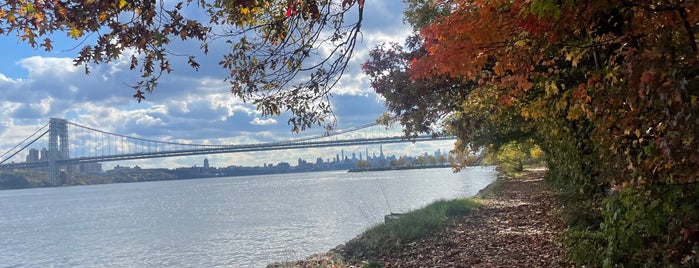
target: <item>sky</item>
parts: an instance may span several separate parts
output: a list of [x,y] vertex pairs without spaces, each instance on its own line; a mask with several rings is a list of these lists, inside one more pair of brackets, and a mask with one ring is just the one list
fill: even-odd
[[[262,117],[255,107],[233,96],[224,80],[226,73],[217,63],[226,49],[225,45],[212,44],[208,55],[197,55],[202,67],[198,72],[186,65],[186,57],[171,59],[174,71],[161,77],[158,88],[139,104],[132,96],[134,91],[124,84],[137,82],[140,73],[128,70],[128,59],[100,65],[90,65],[91,73],[86,75],[82,66],[74,66],[72,62],[82,45],[60,33],[51,37],[54,42],[54,50],[50,52],[33,48],[17,39],[13,34],[0,36],[0,141],[0,153],[4,153],[48,122],[51,117],[62,118],[86,126],[115,133],[155,140],[205,144],[239,144],[281,141],[319,135],[323,131],[317,128],[296,134],[287,123],[289,116]],[[333,91],[332,101],[337,123],[336,128],[341,130],[371,123],[385,111],[384,101],[371,90],[368,77],[362,74],[359,65],[368,59],[368,51],[377,45],[386,42],[402,42],[411,29],[402,22],[402,1],[366,0],[362,35],[347,71]],[[244,153],[103,163],[104,168],[109,169],[115,165],[150,167],[173,167],[201,165],[207,157],[212,166],[244,165],[251,166],[284,161],[294,164],[298,158],[314,161],[317,156],[329,160],[341,151],[362,153],[366,148],[341,148],[293,150],[257,153]],[[447,141],[416,144],[386,145],[383,150],[388,154],[410,155],[451,149],[452,143]],[[183,43],[176,48],[188,53],[195,52],[199,46]],[[386,131],[398,133],[400,129],[383,130],[368,131],[362,135],[385,135]],[[370,146],[370,154],[378,152],[378,146]]]

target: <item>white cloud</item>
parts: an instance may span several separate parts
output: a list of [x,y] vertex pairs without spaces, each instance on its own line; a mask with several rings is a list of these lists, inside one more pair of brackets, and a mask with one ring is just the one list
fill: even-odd
[[250,124],[259,126],[272,125],[277,123],[277,121],[273,118],[261,119],[257,117],[255,117],[250,123]]
[[188,107],[188,102],[184,101],[183,101],[176,103],[178,104],[179,112],[184,113],[189,113],[190,111]]
[[53,102],[53,98],[49,97],[43,99],[41,99],[39,103],[35,103],[29,104],[29,107],[33,110],[37,112],[38,114],[43,116],[47,114],[51,111],[51,103]]
[[370,94],[374,95],[373,91],[370,86],[369,81],[369,77],[361,73],[349,73],[343,77],[340,81],[332,90],[332,94],[339,96],[347,95],[352,96],[365,96]]
[[147,127],[162,126],[163,124],[162,120],[160,118],[156,118],[149,115],[141,115],[136,120],[136,124],[142,126]]
[[10,78],[1,73],[0,74],[0,86],[5,86],[12,85],[16,84],[21,83],[22,80],[20,79],[15,80],[15,79]]
[[42,75],[61,76],[67,74],[76,72],[78,68],[73,63],[72,59],[68,58],[40,57],[42,56],[32,56],[32,57],[21,59],[18,64],[29,71],[29,77],[41,77]]

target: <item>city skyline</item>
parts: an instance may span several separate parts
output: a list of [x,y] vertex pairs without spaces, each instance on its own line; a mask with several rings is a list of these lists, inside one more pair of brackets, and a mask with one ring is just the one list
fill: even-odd
[[[60,134],[61,139],[54,141],[67,148],[61,147],[61,153],[70,158],[93,157],[103,155],[133,154],[132,148],[137,147],[143,148],[144,144],[133,143],[133,139],[137,142],[143,142],[142,138],[135,137],[124,140],[122,135],[110,133],[111,137],[100,131],[80,128],[69,122],[69,127]],[[317,148],[301,149],[276,150],[272,152],[262,151],[251,153],[231,153],[213,154],[209,156],[210,160],[218,162],[231,161],[237,165],[256,166],[271,162],[294,162],[297,158],[314,159],[320,154],[325,160],[335,157],[334,149]],[[363,128],[356,131],[338,131],[341,135],[334,134],[329,137],[325,135],[306,135],[300,138],[288,140],[289,142],[300,141],[305,141],[309,139],[332,142],[336,140],[373,138],[379,135],[394,137],[398,137],[403,134],[382,126],[374,126],[369,128]],[[133,160],[123,160],[116,162],[104,161],[105,169],[109,169],[118,165],[124,166],[161,167],[172,168],[186,165],[197,160],[186,156],[179,156],[175,162],[170,157],[166,158]],[[453,147],[453,141],[446,140],[414,143],[386,144],[386,148],[398,155],[406,155],[416,151],[426,151],[431,152],[437,149],[442,150]],[[37,161],[44,158],[47,154],[46,148],[49,147],[48,135],[32,144],[29,148],[6,163],[17,162],[28,162]],[[343,149],[350,155],[352,150],[356,154],[366,157],[369,149],[361,145],[347,147]],[[382,150],[381,146],[375,148],[370,146],[373,153],[380,155]],[[155,147],[153,151],[171,150]],[[55,119],[64,123],[67,121],[60,119]],[[14,147],[24,147],[22,143]],[[233,144],[231,146],[246,145],[244,144]],[[167,140],[162,143],[169,143]],[[99,136],[89,136],[95,134]]]
[[[423,156],[430,156],[439,157],[440,155],[449,156],[449,151],[438,149],[434,152],[422,151],[418,153],[397,155],[383,152],[383,144],[379,144],[379,153],[377,156],[376,151],[370,151],[367,145],[363,151],[350,151],[345,154],[345,150],[343,149],[336,153],[334,157],[328,158],[324,158],[319,156],[308,158],[299,157],[296,161],[275,161],[262,163],[262,165],[254,165],[250,166],[246,165],[224,164],[218,164],[214,161],[210,161],[208,156],[198,157],[200,162],[184,166],[170,167],[144,167],[137,164],[132,166],[115,164],[111,169],[102,169],[102,163],[91,163],[94,164],[99,164],[100,171],[128,168],[146,168],[150,169],[165,168],[173,169],[188,168],[198,168],[202,167],[207,168],[247,167],[262,167],[275,166],[281,164],[288,164],[291,166],[301,166],[305,164],[318,164],[321,159],[323,164],[344,162],[348,162],[354,165],[359,161],[368,161],[375,166],[389,166],[390,161],[405,157],[409,159],[414,159]],[[81,166],[76,170],[85,170],[89,172],[94,172],[94,165],[90,165],[86,169]],[[384,165],[379,165],[379,161],[385,161]],[[366,156],[371,152],[370,157]],[[199,166],[200,163],[203,165]]]

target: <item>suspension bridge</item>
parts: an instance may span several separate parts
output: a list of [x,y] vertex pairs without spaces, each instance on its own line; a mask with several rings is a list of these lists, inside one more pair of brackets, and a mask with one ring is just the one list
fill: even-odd
[[[153,140],[119,134],[93,128],[58,118],[50,118],[49,122],[27,137],[22,141],[0,156],[0,170],[29,169],[44,169],[48,174],[49,184],[56,185],[60,184],[62,174],[71,173],[71,167],[82,164],[141,159],[202,155],[313,148],[353,146],[359,145],[419,142],[454,139],[450,137],[417,136],[409,139],[400,135],[385,137],[361,138],[339,138],[340,135],[361,130],[377,124],[372,124],[312,137],[283,141],[249,144],[197,144],[178,142]],[[46,143],[46,138],[49,145],[40,151],[33,147],[37,144]],[[27,155],[24,159],[20,157]]]

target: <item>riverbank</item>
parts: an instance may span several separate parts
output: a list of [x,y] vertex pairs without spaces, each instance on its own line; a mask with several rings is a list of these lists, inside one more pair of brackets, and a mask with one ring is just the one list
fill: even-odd
[[563,249],[559,242],[564,226],[558,213],[561,207],[555,194],[544,187],[543,179],[544,171],[526,171],[523,175],[514,178],[498,180],[481,191],[476,198],[482,205],[428,236],[412,241],[384,241],[397,250],[372,252],[353,249],[348,247],[367,238],[362,235],[325,254],[314,255],[303,261],[272,264],[267,267],[334,267],[387,267],[390,262],[390,267],[566,267]]

